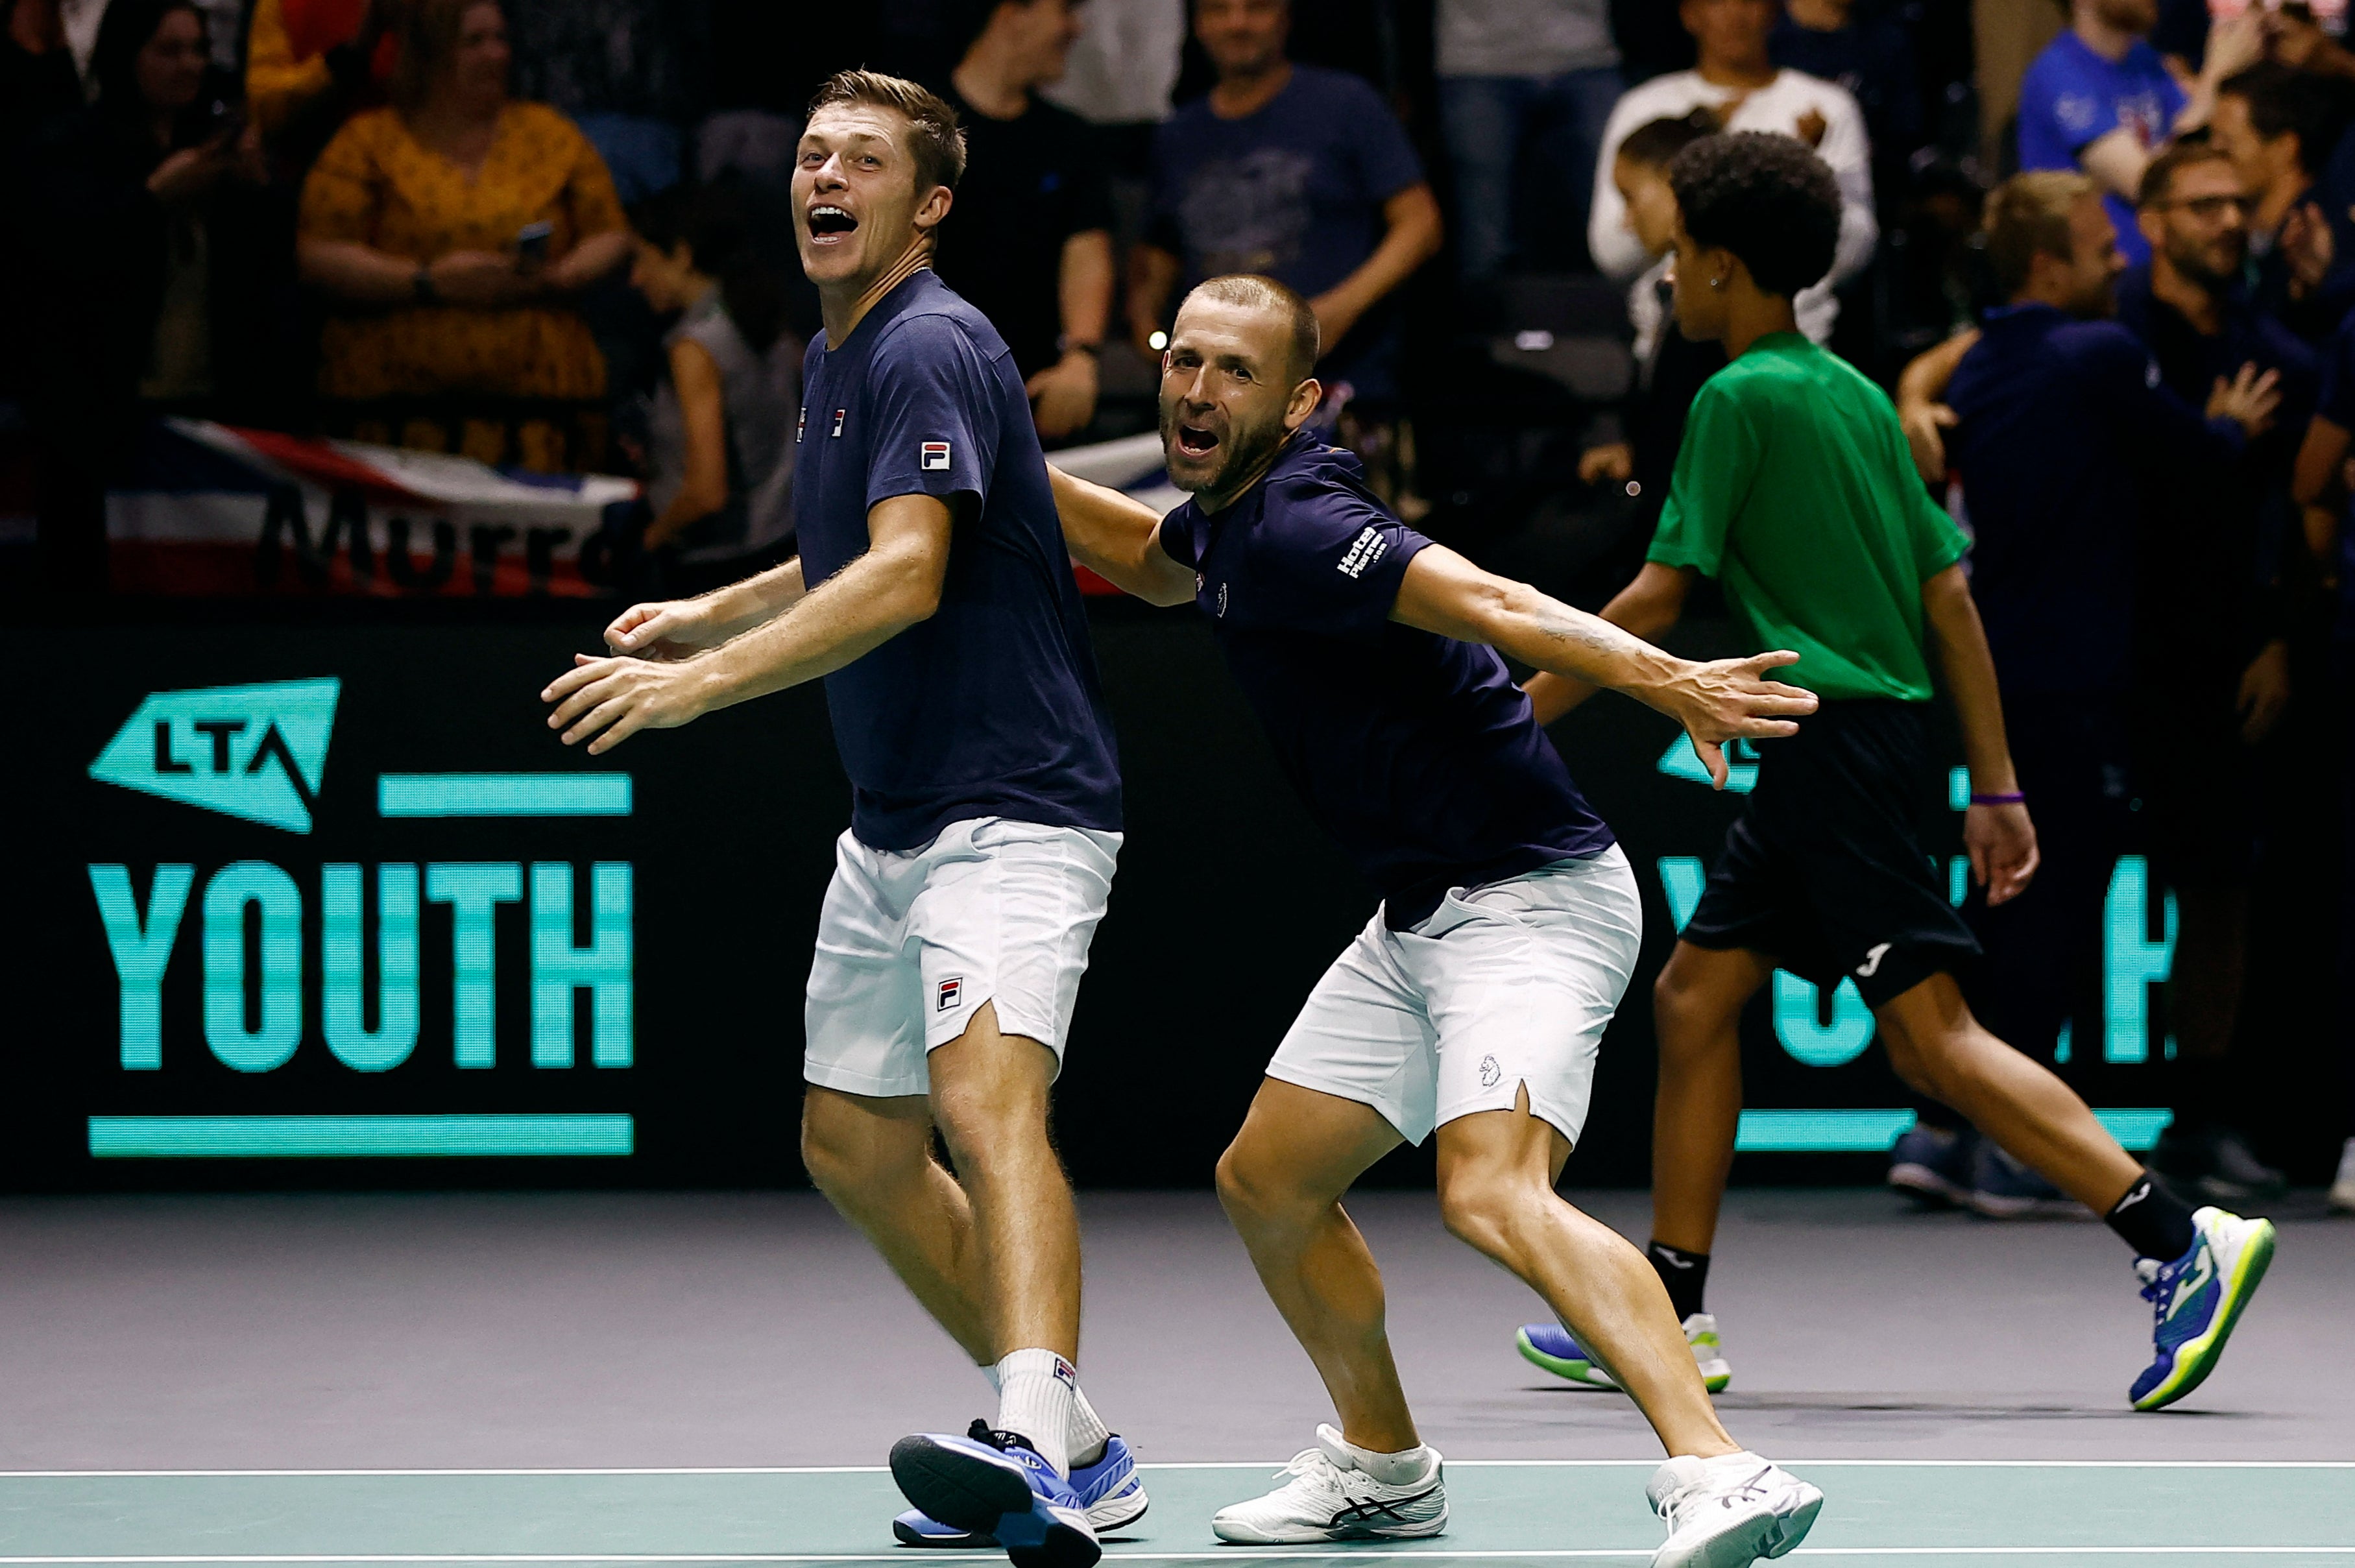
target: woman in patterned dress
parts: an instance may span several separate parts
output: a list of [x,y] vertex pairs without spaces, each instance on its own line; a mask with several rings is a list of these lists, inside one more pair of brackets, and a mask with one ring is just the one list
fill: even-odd
[[304,184],[300,219],[302,272],[340,305],[322,335],[320,389],[352,434],[548,470],[590,466],[601,453],[606,367],[591,332],[570,299],[621,264],[629,253],[629,236],[610,175],[588,139],[556,110],[509,99],[506,22],[495,0],[421,0],[406,16],[391,106],[355,115],[326,146]]

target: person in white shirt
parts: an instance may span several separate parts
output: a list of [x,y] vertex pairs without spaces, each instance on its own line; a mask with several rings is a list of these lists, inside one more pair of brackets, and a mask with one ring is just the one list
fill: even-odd
[[1862,270],[1873,255],[1879,234],[1873,206],[1869,143],[1860,109],[1850,92],[1834,83],[1772,65],[1766,42],[1779,8],[1774,0],[1681,0],[1679,17],[1699,46],[1696,69],[1653,78],[1621,97],[1606,125],[1599,157],[1588,233],[1590,251],[1598,269],[1614,278],[1632,279],[1654,260],[1625,225],[1623,197],[1611,176],[1619,146],[1632,130],[1656,120],[1680,118],[1701,107],[1719,114],[1726,130],[1772,132],[1793,135],[1810,144],[1835,175],[1844,202],[1837,251],[1831,273],[1794,299],[1799,325],[1816,342],[1827,340],[1838,315],[1834,288]]

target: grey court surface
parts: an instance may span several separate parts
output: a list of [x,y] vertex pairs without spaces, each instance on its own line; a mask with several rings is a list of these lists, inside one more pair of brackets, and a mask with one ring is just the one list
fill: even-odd
[[[0,1201],[0,1563],[931,1561],[891,1546],[886,1526],[898,1503],[879,1463],[893,1437],[989,1413],[987,1389],[822,1202],[805,1194],[36,1198]],[[1735,1436],[1815,1477],[1831,1500],[1803,1553],[1860,1561],[1968,1560],[2355,1563],[2355,1396],[2343,1349],[2355,1320],[2355,1229],[2302,1198],[2279,1205],[2281,1255],[2216,1377],[2176,1412],[2137,1416],[2124,1407],[2148,1332],[2123,1247],[2093,1223],[2012,1225],[1908,1214],[1881,1192],[1736,1193],[1711,1280],[1736,1380],[1719,1405]],[[1622,1398],[1555,1382],[1512,1354],[1511,1329],[1537,1311],[1522,1286],[1444,1236],[1428,1193],[1371,1194],[1351,1205],[1387,1271],[1392,1335],[1426,1437],[1449,1456],[1453,1526],[1437,1542],[1273,1556],[1641,1561],[1658,1539],[1641,1493],[1657,1449]],[[1212,1543],[1208,1514],[1260,1488],[1327,1413],[1321,1393],[1206,1194],[1087,1197],[1090,1302],[1082,1368],[1092,1398],[1146,1460],[1154,1509],[1108,1556],[1158,1563],[1271,1555]],[[1581,1200],[1625,1232],[1642,1233],[1640,1195]]]

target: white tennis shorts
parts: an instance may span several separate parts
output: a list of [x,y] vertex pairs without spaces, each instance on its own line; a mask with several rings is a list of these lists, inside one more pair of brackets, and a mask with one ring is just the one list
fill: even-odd
[[1269,1077],[1372,1106],[1410,1143],[1420,1145],[1437,1125],[1476,1112],[1513,1108],[1526,1085],[1530,1110],[1577,1144],[1589,1106],[1599,1041],[1629,981],[1640,945],[1642,921],[1637,882],[1624,853],[1615,845],[1591,859],[1562,859],[1525,874],[1474,888],[1451,890],[1437,911],[1410,931],[1387,929],[1381,910],[1325,973],[1265,1070]]
[[1105,910],[1122,835],[986,816],[953,824],[921,849],[876,850],[846,830],[837,841],[837,866],[823,904],[806,997],[805,1078],[810,1083],[868,1096],[921,1095],[929,1093],[928,1052],[960,1037],[985,1004],[995,1002],[999,1031],[1037,1040],[1055,1053],[1058,1065],[1093,933]]

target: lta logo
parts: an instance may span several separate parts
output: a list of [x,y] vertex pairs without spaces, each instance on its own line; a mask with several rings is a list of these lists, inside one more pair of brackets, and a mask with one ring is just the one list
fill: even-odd
[[296,681],[151,693],[90,767],[91,778],[297,833],[310,833],[341,683],[335,677]]

